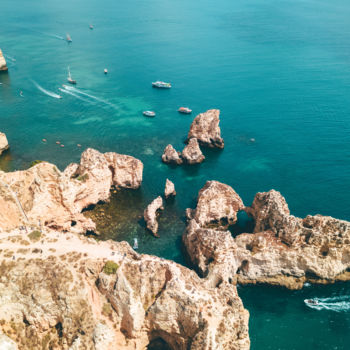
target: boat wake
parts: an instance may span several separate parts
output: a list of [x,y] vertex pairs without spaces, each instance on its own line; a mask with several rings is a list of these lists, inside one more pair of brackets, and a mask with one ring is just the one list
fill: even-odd
[[7,54],[4,54],[5,58],[8,60],[13,61],[11,62],[16,62],[16,59],[12,57]]
[[66,94],[68,94],[80,100],[90,104],[94,104],[95,103],[90,100],[86,99],[78,95],[71,91],[65,89],[59,88],[60,91]]
[[345,296],[341,296],[326,298],[317,298],[311,299],[316,303],[311,303],[307,302],[308,299],[304,300],[305,304],[309,307],[316,310],[326,310],[338,312],[343,312],[350,311],[350,295],[343,295]]
[[49,96],[57,99],[61,99],[63,97],[53,92],[47,90],[40,86],[39,84],[32,80],[33,83],[40,91]]
[[119,108],[115,105],[106,100],[100,98],[82,91],[74,87],[66,85],[63,85],[63,88],[68,91],[73,93],[82,95],[90,98],[91,99],[107,105],[112,107],[116,109],[118,109]]

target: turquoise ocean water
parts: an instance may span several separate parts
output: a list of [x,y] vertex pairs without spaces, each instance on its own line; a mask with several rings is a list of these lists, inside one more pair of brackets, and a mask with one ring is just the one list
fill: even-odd
[[[62,170],[71,161],[78,161],[82,148],[93,147],[100,150],[131,154],[145,162],[144,181],[141,190],[120,192],[111,201],[111,222],[106,237],[131,241],[138,236],[140,250],[184,263],[181,251],[181,235],[184,229],[184,209],[194,206],[197,193],[207,180],[215,179],[233,186],[248,206],[257,192],[275,188],[285,196],[293,214],[300,216],[319,213],[349,220],[350,154],[350,2],[343,0],[235,0],[202,1],[184,0],[173,1],[61,0],[2,0],[0,15],[0,47],[6,56],[10,73],[0,75],[0,129],[7,134],[12,149],[0,161],[1,168],[7,170],[27,168],[32,160],[39,159],[55,162]],[[296,292],[267,287],[240,287],[239,292],[250,313],[250,332],[253,349],[350,349],[350,312],[346,310],[349,305],[350,285],[346,283],[332,286],[312,287]],[[171,168],[159,161],[165,146],[170,142],[180,151],[194,115],[211,108],[220,108],[222,133],[226,148],[222,151],[205,151],[206,161],[199,166]],[[160,238],[156,239],[145,232],[141,218],[144,206],[163,191],[166,177],[175,182],[178,195],[174,201],[168,204],[160,220]],[[329,303],[338,305],[338,311],[307,309],[302,302],[305,297],[333,298]],[[77,91],[60,92],[59,88],[66,83],[67,65],[78,82]],[[172,82],[173,89],[165,91],[152,89],[150,83],[157,79]],[[193,108],[193,116],[179,115],[176,111],[181,105]],[[142,110],[155,109],[157,117],[149,120],[142,116]],[[58,100],[41,90],[37,86],[64,97]],[[69,45],[64,39],[68,32],[74,41]],[[56,145],[57,140],[64,144],[64,149]],[[103,74],[103,68],[108,68],[108,75]],[[88,29],[91,22],[95,30]]]

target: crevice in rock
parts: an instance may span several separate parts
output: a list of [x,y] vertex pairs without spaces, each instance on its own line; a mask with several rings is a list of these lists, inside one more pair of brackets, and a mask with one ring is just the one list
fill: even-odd
[[231,233],[233,237],[235,237],[242,233],[252,233],[254,232],[255,222],[253,218],[249,216],[246,212],[242,210],[237,213],[237,221],[234,225],[230,226],[229,225],[229,230]]

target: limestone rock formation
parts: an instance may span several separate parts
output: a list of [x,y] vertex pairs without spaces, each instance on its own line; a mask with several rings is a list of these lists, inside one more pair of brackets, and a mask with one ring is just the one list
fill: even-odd
[[181,153],[178,153],[171,144],[168,144],[164,150],[162,157],[162,161],[165,163],[174,164],[178,164],[176,165],[182,164]]
[[16,343],[10,338],[4,334],[0,333],[0,349],[5,350],[17,350],[18,348]]
[[[203,189],[199,193],[197,208],[186,212],[189,220],[183,239],[192,262],[202,275],[208,275],[209,280],[237,280],[241,283],[266,283],[280,285],[293,289],[301,288],[306,281],[317,283],[329,283],[339,280],[350,280],[350,222],[319,215],[307,217],[303,219],[290,215],[287,203],[279,192],[272,190],[268,192],[257,194],[250,208],[244,208],[243,203],[239,201],[237,206],[233,207],[221,201],[222,191],[212,191],[213,200],[203,200]],[[226,221],[218,220],[222,214],[211,215],[213,205],[216,201],[222,205],[219,213],[234,212],[243,208],[255,219],[254,233],[243,233],[234,238],[230,232],[224,230]],[[235,198],[236,193],[232,190],[227,193],[227,198]],[[215,223],[214,228],[207,225],[211,222]],[[209,219],[216,216],[215,220]]]
[[205,158],[200,149],[198,142],[196,138],[191,138],[188,142],[182,153],[182,158],[186,164],[197,164],[202,162]]
[[7,71],[8,69],[5,58],[4,57],[1,48],[0,51],[0,71]]
[[201,227],[204,227],[210,224],[231,225],[235,224],[237,220],[237,212],[244,209],[244,205],[242,200],[236,192],[228,185],[215,181],[207,181],[204,187],[199,192],[197,202],[197,206],[195,212],[194,217]]
[[0,156],[3,152],[3,151],[7,150],[9,147],[8,141],[6,136],[5,133],[0,132]]
[[159,237],[157,233],[158,231],[158,226],[157,215],[159,210],[163,210],[163,201],[162,197],[159,196],[151,202],[144,211],[144,219],[146,223],[148,229],[152,232],[154,236]]
[[[248,313],[244,308],[234,285],[224,282],[212,286],[185,267],[158,257],[136,254],[126,242],[100,242],[81,236],[48,231],[41,240],[29,247],[17,233],[0,234],[0,255],[1,263],[0,290],[0,332],[17,344],[19,349],[53,349],[72,350],[85,349],[108,350],[142,350],[160,340],[172,349],[185,350],[223,350],[230,349],[249,350],[248,323]],[[8,254],[8,250],[17,250],[15,263]],[[0,344],[4,339],[0,335]]]
[[213,147],[224,148],[224,141],[221,137],[221,131],[219,125],[219,119],[220,111],[216,109],[212,109],[200,114],[196,116],[191,125],[190,130],[188,134],[188,141],[192,138],[196,138],[201,146]]
[[81,232],[89,230],[95,230],[95,224],[81,213],[83,209],[100,201],[105,201],[109,199],[111,186],[131,188],[138,188],[141,183],[143,166],[142,162],[132,157],[111,153],[104,154],[92,149],[88,149],[82,153],[80,164],[70,164],[62,173],[56,166],[46,162],[40,163],[26,170],[9,173],[0,172],[0,229],[10,230],[21,225],[34,226],[42,225],[58,230]]
[[168,179],[166,179],[165,189],[164,194],[166,199],[167,198],[172,196],[176,196],[175,186],[173,182]]

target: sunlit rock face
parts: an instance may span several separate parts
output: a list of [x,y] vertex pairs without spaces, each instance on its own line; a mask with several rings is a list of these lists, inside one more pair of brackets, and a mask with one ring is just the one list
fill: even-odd
[[0,229],[8,230],[23,225],[46,226],[56,230],[62,230],[80,232],[84,232],[88,230],[95,230],[95,224],[80,212],[85,208],[100,201],[105,201],[109,199],[111,186],[130,188],[137,188],[141,185],[143,166],[142,162],[133,157],[114,153],[103,154],[93,149],[88,149],[82,153],[80,164],[71,163],[62,173],[55,165],[46,162],[42,162],[26,170],[8,173],[0,172]]
[[8,69],[5,58],[4,57],[1,48],[0,51],[0,71],[7,71]]
[[200,114],[196,116],[191,125],[188,135],[187,139],[196,138],[201,146],[211,147],[224,148],[224,141],[221,136],[221,131],[219,126],[220,118],[220,111],[216,109],[212,109]]
[[9,148],[9,144],[6,136],[5,133],[0,132],[0,155],[6,150]]
[[[201,274],[213,280],[237,281],[241,283],[264,283],[280,285],[293,289],[301,288],[306,281],[317,283],[331,283],[337,280],[350,280],[350,222],[319,215],[309,216],[303,219],[291,215],[287,203],[282,195],[274,190],[267,192],[257,193],[251,207],[245,207],[236,192],[225,184],[208,185],[209,181],[199,193],[196,210],[187,209],[188,222],[187,227],[183,240],[190,258]],[[234,224],[236,219],[236,213],[240,210],[245,210],[255,221],[254,233],[243,233],[233,238],[230,232],[226,231],[227,223]],[[208,192],[210,188],[214,189]]]

